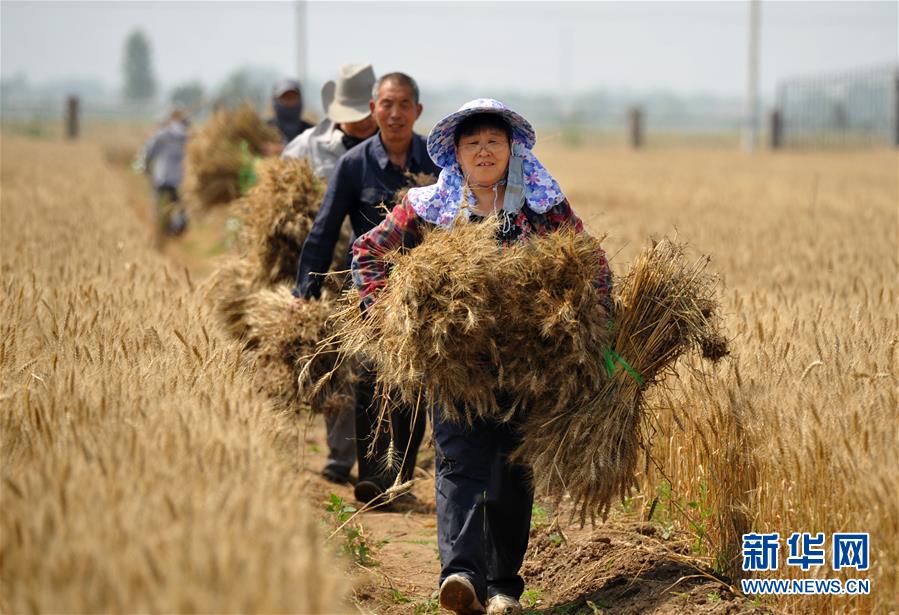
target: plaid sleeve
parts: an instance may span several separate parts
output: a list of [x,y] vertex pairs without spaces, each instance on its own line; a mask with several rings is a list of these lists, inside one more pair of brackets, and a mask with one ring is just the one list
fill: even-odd
[[388,264],[384,259],[385,255],[395,250],[414,247],[421,239],[421,220],[414,211],[408,199],[404,198],[400,204],[396,205],[380,224],[367,233],[359,237],[353,244],[351,270],[354,284],[358,290],[362,301],[362,310],[366,309],[374,303],[377,293],[386,286],[389,272]]
[[[600,302],[608,315],[612,315],[614,305],[612,297],[613,280],[612,273],[603,249],[599,248],[597,252],[598,266],[598,274],[594,284],[600,297]],[[570,225],[576,233],[586,232],[583,223],[573,210],[566,199],[547,212],[548,223],[551,228],[559,228],[566,225]]]

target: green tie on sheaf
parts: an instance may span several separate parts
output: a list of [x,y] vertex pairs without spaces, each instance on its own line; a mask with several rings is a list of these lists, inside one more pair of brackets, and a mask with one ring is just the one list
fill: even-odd
[[616,352],[607,346],[603,352],[606,367],[609,377],[613,376],[616,368],[615,364],[616,362],[622,366],[628,374],[632,376],[640,385],[644,385],[644,380],[638,372],[622,357]]
[[256,159],[250,152],[248,142],[244,139],[240,144],[239,148],[245,163],[238,173],[238,181],[241,194],[245,195],[249,189],[256,183],[255,163]]

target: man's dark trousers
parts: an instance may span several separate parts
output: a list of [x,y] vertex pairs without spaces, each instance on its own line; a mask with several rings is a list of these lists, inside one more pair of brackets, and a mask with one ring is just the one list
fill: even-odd
[[[372,481],[385,490],[393,484],[399,473],[400,483],[407,482],[413,478],[417,454],[424,435],[426,422],[426,409],[422,408],[414,417],[412,409],[402,406],[392,410],[390,418],[391,425],[377,425],[381,401],[375,398],[375,373],[363,368],[358,376],[356,410],[356,440],[359,481]],[[397,459],[401,462],[400,467],[386,467],[385,460],[391,441],[391,431],[393,438],[393,446]],[[368,455],[373,436],[378,439],[373,449],[373,455]]]
[[472,426],[445,420],[439,411],[433,414],[433,427],[436,449],[436,497],[438,528],[438,547],[442,568],[440,578],[441,584],[450,574],[461,574],[471,581],[482,603],[500,593],[519,599],[525,585],[519,574],[528,543],[533,500],[533,491],[529,469],[523,466],[510,464],[508,458],[519,443],[518,421],[503,424],[485,420],[475,420]]

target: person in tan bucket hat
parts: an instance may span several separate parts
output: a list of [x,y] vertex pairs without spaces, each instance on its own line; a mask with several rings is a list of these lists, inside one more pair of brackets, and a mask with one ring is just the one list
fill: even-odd
[[[327,183],[330,179],[339,158],[349,150],[377,132],[377,125],[372,116],[369,103],[376,78],[371,64],[347,64],[340,67],[338,80],[325,83],[321,91],[323,108],[326,116],[319,124],[305,131],[288,144],[283,152],[282,157],[306,158],[314,172]],[[350,473],[356,461],[355,424],[354,407],[349,407],[338,413],[326,415],[325,421],[329,455],[321,474],[328,480],[335,483],[345,483],[350,481]]]
[[371,136],[378,130],[370,109],[371,91],[376,79],[371,64],[345,64],[340,67],[338,80],[325,83],[321,90],[322,104],[326,117],[318,124],[302,133],[285,147],[281,157],[307,158],[314,172],[327,182],[330,178],[339,157],[356,145]]

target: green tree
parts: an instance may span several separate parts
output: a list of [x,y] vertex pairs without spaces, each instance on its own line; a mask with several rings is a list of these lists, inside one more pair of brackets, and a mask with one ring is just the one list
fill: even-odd
[[176,86],[172,91],[170,97],[172,103],[181,106],[188,108],[197,107],[202,102],[205,92],[203,85],[198,81],[191,81]]
[[217,94],[217,98],[220,103],[229,107],[233,107],[243,103],[250,103],[260,111],[267,107],[269,100],[271,87],[278,78],[278,73],[269,69],[246,66],[238,69],[229,74],[219,88]]
[[125,99],[133,101],[147,101],[152,99],[156,92],[157,84],[153,73],[151,47],[148,37],[140,30],[135,30],[127,37],[125,45],[125,55],[123,67],[125,83],[124,88]]

